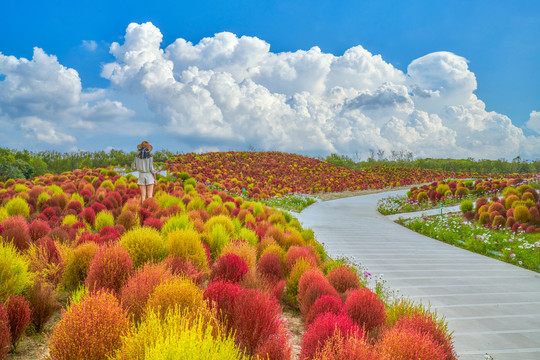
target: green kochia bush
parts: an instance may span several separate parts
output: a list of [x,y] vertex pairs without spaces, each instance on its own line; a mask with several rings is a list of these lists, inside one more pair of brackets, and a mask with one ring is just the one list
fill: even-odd
[[110,213],[106,211],[101,211],[96,215],[95,224],[95,230],[98,231],[105,227],[110,226],[114,226],[114,216]]
[[0,303],[4,302],[7,297],[11,295],[18,295],[23,294],[26,289],[31,285],[31,275],[28,270],[28,263],[19,253],[12,243],[6,243],[0,236]]
[[460,209],[463,214],[464,214],[468,211],[472,211],[474,207],[472,200],[468,199],[465,200],[460,203]]

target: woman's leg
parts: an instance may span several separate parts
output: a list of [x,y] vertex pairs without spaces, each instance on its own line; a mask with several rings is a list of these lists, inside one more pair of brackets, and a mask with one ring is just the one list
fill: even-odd
[[147,195],[148,198],[152,198],[153,196],[153,192],[154,184],[148,184],[150,185],[146,185],[146,189]]
[[145,185],[140,185],[139,188],[140,188],[141,196],[141,207],[144,201],[147,197],[147,186]]

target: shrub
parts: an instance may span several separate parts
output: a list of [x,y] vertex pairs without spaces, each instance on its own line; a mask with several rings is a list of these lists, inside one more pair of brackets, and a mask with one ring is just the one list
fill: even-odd
[[60,307],[60,303],[58,301],[58,295],[52,285],[37,277],[34,281],[33,285],[29,290],[27,296],[29,303],[31,304],[32,316],[31,320],[35,329],[38,334],[46,323]]
[[346,265],[341,265],[331,270],[328,274],[327,278],[329,282],[340,294],[344,294],[347,290],[360,288],[362,285],[358,276],[354,270],[350,267]]
[[248,360],[247,356],[243,355],[235,345],[233,335],[225,332],[210,319],[207,313],[201,311],[193,313],[189,313],[176,309],[163,314],[152,311],[146,315],[139,327],[130,332],[128,336],[124,338],[122,346],[111,359],[122,360],[169,359],[190,360],[219,359],[229,359]]
[[201,287],[207,273],[206,271],[201,271],[188,259],[184,259],[180,257],[168,257],[165,261],[165,263],[170,270],[174,275],[184,276],[188,278],[194,282]]
[[341,298],[333,295],[323,295],[314,302],[305,318],[305,322],[306,326],[311,325],[316,318],[320,315],[326,313],[339,314],[343,311],[343,306]]
[[94,228],[95,226],[95,230],[99,232],[101,230],[105,227],[113,227],[114,225],[114,217],[111,212],[105,211],[100,211],[96,216],[95,223]]
[[417,194],[417,201],[421,203],[423,202],[427,202],[428,198],[429,198],[426,192],[424,191],[422,191]]
[[513,227],[516,223],[516,221],[514,217],[513,216],[509,216],[507,219],[506,223],[506,227],[510,229],[513,229]]
[[241,239],[245,239],[251,246],[256,247],[258,243],[258,237],[256,233],[249,229],[245,228],[241,228],[239,232],[238,233],[238,237]]
[[416,331],[430,336],[437,343],[441,346],[445,355],[442,359],[449,360],[455,360],[457,357],[452,342],[451,336],[445,333],[445,331],[439,327],[437,323],[429,316],[418,314],[414,314],[411,316],[403,317],[398,320],[394,327],[397,329],[403,330],[407,329]]
[[530,220],[528,219],[530,218],[529,209],[526,207],[528,206],[520,205],[514,208],[514,217],[518,223],[525,223]]
[[31,318],[31,314],[30,305],[26,299],[22,296],[18,295],[14,295],[9,297],[7,301],[6,308],[8,315],[10,328],[11,338],[11,343],[14,349],[18,341],[30,323]]
[[141,228],[136,228],[123,234],[120,243],[128,252],[132,258],[134,267],[137,268],[148,262],[158,262],[164,259],[165,253],[163,239],[159,231],[148,227],[143,227]]
[[480,214],[479,221],[478,219],[479,224],[484,225],[488,223],[489,221],[489,213],[485,212],[483,212]]
[[215,281],[210,283],[204,292],[203,296],[204,300],[208,301],[210,306],[215,309],[219,315],[221,322],[225,325],[228,330],[231,328],[231,322],[232,318],[233,306],[239,296],[245,289],[239,284],[222,281]]
[[233,240],[228,243],[221,251],[221,256],[228,254],[235,254],[241,257],[245,261],[248,266],[249,270],[255,269],[257,258],[256,249],[249,244],[244,240]]
[[220,256],[223,248],[229,243],[231,236],[223,225],[219,223],[212,225],[210,236],[210,240],[209,240],[212,257],[214,259]]
[[380,355],[382,360],[399,359],[405,359],[410,360],[422,359],[445,360],[445,355],[441,346],[433,340],[431,336],[412,329],[405,329],[393,328],[383,334],[376,347],[377,350]]
[[316,318],[314,322],[309,326],[302,339],[301,348],[299,359],[304,360],[308,360],[313,359],[317,351],[324,346],[327,340],[332,337],[338,332],[347,338],[352,337],[356,337],[360,338],[363,336],[362,331],[349,317],[343,314],[337,315],[327,313]]
[[151,227],[161,232],[161,231],[163,224],[160,219],[150,217],[146,219],[145,219],[143,223],[143,226],[146,227]]
[[55,285],[56,285],[60,282],[62,275],[64,269],[60,253],[54,241],[47,237],[39,239],[34,245],[31,245],[26,254],[30,270]]
[[494,227],[501,228],[505,226],[506,224],[506,219],[501,215],[496,215],[493,220],[492,225]]
[[113,354],[122,345],[122,338],[127,332],[129,323],[127,314],[112,294],[105,292],[99,292],[87,295],[82,301],[71,306],[69,310],[63,313],[62,318],[57,324],[49,341],[50,357],[56,360],[79,360],[104,359]]
[[5,219],[2,224],[6,229],[1,233],[4,240],[12,242],[18,250],[23,251],[27,249],[31,243],[31,239],[28,224],[25,218],[20,215],[15,216],[11,216]]
[[90,265],[99,247],[95,242],[87,242],[78,246],[69,254],[60,284],[62,288],[71,291],[75,290],[81,284],[84,282],[87,276]]
[[219,280],[229,281],[234,283],[240,282],[250,269],[244,259],[239,256],[235,254],[225,254],[219,258],[214,265],[211,272],[210,277],[210,281]]
[[267,340],[257,346],[256,355],[259,359],[278,360],[290,360],[292,355],[292,350],[291,346],[289,342],[289,337],[286,332],[283,326],[280,331],[276,334],[270,335]]
[[93,209],[90,207],[83,209],[79,215],[80,219],[81,219],[93,227],[94,225],[95,227],[96,215],[94,209]]
[[18,295],[23,294],[26,289],[31,285],[31,275],[28,270],[28,264],[23,256],[19,254],[19,253],[13,244],[0,241],[0,303],[4,301],[9,295]]
[[184,278],[174,277],[157,285],[149,297],[147,304],[146,311],[160,311],[163,315],[167,310],[177,308],[181,310],[194,311],[205,306],[203,299],[203,291],[195,284],[191,280]]
[[89,268],[87,277],[84,284],[92,291],[102,289],[106,289],[118,293],[123,285],[129,277],[133,271],[133,262],[127,250],[121,246],[102,246],[97,250]]
[[313,267],[317,267],[317,259],[314,253],[316,251],[311,247],[305,246],[299,247],[301,246],[291,246],[288,250],[286,254],[286,267],[288,272],[292,272],[291,271],[295,264],[298,259],[302,258],[309,262]]
[[284,268],[283,262],[279,256],[275,253],[269,252],[262,255],[257,264],[257,269],[258,273],[262,275],[266,279],[271,282],[279,281],[285,279]]
[[533,202],[535,202],[535,203],[539,201],[539,195],[536,189],[535,189],[531,187],[527,189],[523,192],[523,195],[527,194],[525,193],[530,193],[533,197]]
[[368,289],[358,289],[351,292],[344,304],[344,308],[347,315],[357,324],[367,332],[368,332],[385,323],[386,319],[385,306],[383,302],[379,299],[377,295]]
[[113,243],[120,239],[122,234],[123,230],[118,227],[118,225],[113,227],[109,226],[106,226],[99,230],[99,234],[101,238],[101,242],[104,243]]
[[164,245],[168,255],[175,257],[180,257],[184,259],[189,260],[200,269],[204,271],[208,269],[208,261],[205,248],[202,243],[198,232],[189,228],[177,229],[168,232]]
[[345,337],[337,331],[332,337],[328,338],[322,347],[321,346],[312,359],[315,360],[355,360],[359,359],[364,360],[380,360],[379,356],[371,344],[368,343],[365,339],[353,336],[354,337]]
[[314,304],[317,299],[324,295],[339,296],[338,292],[333,288],[325,277],[320,278],[316,278],[308,280],[308,284],[306,285],[303,283],[305,278],[308,276],[311,270],[309,270],[301,276],[299,283],[299,289],[298,293],[297,298],[299,304],[299,308],[304,318],[308,315],[312,305]]
[[125,285],[121,289],[120,294],[120,298],[123,306],[137,323],[140,320],[150,296],[158,285],[162,282],[172,279],[172,274],[163,263],[157,264],[149,263],[138,269],[133,276],[129,278]]
[[51,230],[51,229],[47,222],[44,221],[40,219],[33,221],[29,226],[29,233],[32,240],[33,241],[35,241],[47,235],[48,235]]
[[8,315],[7,311],[1,301],[0,303],[0,359],[6,359],[7,355],[10,351],[11,339],[11,334]]
[[167,236],[169,232],[174,231],[172,230],[191,229],[192,227],[192,223],[191,223],[187,214],[183,214],[179,215],[176,215],[171,217],[164,223],[162,228],[161,231],[164,236]]
[[477,212],[478,212],[480,208],[488,203],[488,199],[484,197],[483,197],[476,199],[476,208]]
[[10,199],[4,206],[9,216],[15,216],[19,215],[25,218],[28,218],[30,214],[30,208],[28,204],[23,198],[19,197],[17,197]]
[[298,293],[298,283],[300,279],[304,272],[313,267],[312,263],[302,258],[296,262],[287,279],[286,284],[286,289],[287,297],[290,303],[294,306],[298,305],[296,297]]
[[474,206],[472,200],[468,199],[461,201],[460,208],[461,212],[464,214],[468,211],[472,211]]
[[537,208],[535,207],[531,207],[529,210],[529,217],[532,223],[533,222],[535,224],[540,224],[540,214]]
[[280,317],[281,313],[278,302],[274,299],[254,289],[244,289],[233,304],[232,315],[232,328],[236,331],[235,336],[236,341],[249,355],[255,355],[258,345],[264,343],[272,335],[278,334],[281,330],[283,323]]
[[119,224],[123,226],[126,230],[130,230],[140,225],[139,222],[139,218],[138,218],[136,213],[132,211],[129,210],[125,210],[120,213],[116,219],[116,224]]
[[222,215],[217,215],[219,216],[214,216],[209,219],[205,224],[207,228],[211,231],[213,230],[214,226],[219,225],[221,225],[225,230],[229,236],[230,237],[232,237],[235,233],[235,229],[234,225],[232,221],[228,216]]

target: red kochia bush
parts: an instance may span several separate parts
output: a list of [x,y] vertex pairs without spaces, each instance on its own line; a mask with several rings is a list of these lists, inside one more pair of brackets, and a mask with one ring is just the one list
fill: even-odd
[[210,283],[203,294],[203,299],[209,301],[210,305],[217,310],[220,315],[221,321],[230,330],[233,307],[236,300],[243,291],[243,287],[237,284],[223,281],[216,281]]
[[133,316],[134,320],[138,321],[141,317],[147,302],[151,294],[158,285],[162,282],[172,278],[172,274],[163,263],[157,264],[147,263],[132,276],[121,289],[120,294],[120,298],[122,302],[122,306]]
[[384,303],[379,299],[377,295],[368,289],[358,289],[351,292],[344,304],[344,308],[347,315],[351,317],[356,324],[363,328],[367,332],[383,324],[386,320],[386,316]]
[[342,294],[351,289],[357,289],[362,286],[359,279],[357,274],[348,266],[343,265],[335,268],[331,270],[328,274],[327,278],[329,282],[338,292]]
[[314,322],[309,326],[303,337],[301,345],[301,352],[299,358],[301,360],[311,360],[319,348],[325,345],[325,342],[337,332],[341,333],[346,337],[353,336],[359,338],[363,338],[363,331],[353,322],[351,318],[344,314],[336,315],[328,313],[316,318]]
[[95,224],[96,215],[94,209],[91,207],[89,207],[82,210],[79,215],[80,218],[93,227]]
[[102,291],[88,295],[79,303],[74,304],[68,311],[63,312],[62,318],[57,324],[49,340],[50,357],[56,360],[97,360],[105,359],[112,354],[121,346],[122,340],[128,329],[129,323],[127,314],[112,294]]
[[337,292],[330,284],[326,278],[318,279],[309,282],[307,286],[300,286],[302,282],[302,278],[309,270],[305,273],[304,273],[300,279],[299,286],[299,291],[297,297],[299,305],[299,308],[304,318],[306,317],[315,301],[319,298],[324,295],[339,296]]
[[341,298],[336,296],[328,295],[323,295],[314,302],[305,318],[306,327],[307,326],[311,325],[317,316],[326,313],[339,314],[343,310],[343,306]]
[[290,360],[292,355],[292,350],[291,346],[289,342],[289,337],[284,327],[282,327],[280,331],[276,334],[271,335],[266,341],[262,343],[257,347],[256,354],[260,359],[277,360]]
[[133,263],[129,254],[125,248],[119,245],[114,246],[103,246],[98,249],[90,265],[87,277],[85,283],[90,291],[101,289],[107,289],[112,291],[118,293],[123,285],[129,277],[133,271]]
[[284,268],[283,263],[280,257],[275,253],[268,252],[263,255],[259,260],[257,264],[257,271],[265,278],[270,282],[274,282],[279,281],[285,279]]
[[445,360],[446,356],[442,348],[430,335],[408,328],[401,329],[394,327],[382,335],[376,348],[381,357],[381,360],[391,360],[395,359],[412,360],[422,359],[439,360]]
[[30,324],[31,316],[30,304],[28,302],[24,297],[19,295],[9,297],[6,308],[7,310],[9,321],[11,337],[11,344],[15,347],[18,341],[23,334],[29,324]]
[[249,270],[249,268],[245,260],[235,254],[229,253],[222,256],[218,259],[213,267],[210,277],[210,281],[219,280],[223,280],[233,282],[240,282]]
[[106,206],[103,205],[103,204],[96,202],[91,205],[91,207],[94,211],[96,215],[97,214],[102,211],[107,210]]
[[451,337],[438,327],[436,322],[430,317],[425,316],[421,314],[414,314],[409,317],[403,317],[398,320],[394,326],[395,328],[403,330],[404,329],[410,329],[419,332],[423,334],[427,334],[432,337],[434,341],[438,343],[442,347],[446,360],[455,360],[457,357],[452,342]]
[[160,219],[150,217],[145,220],[144,221],[143,226],[152,227],[159,231],[160,231],[163,225],[163,224]]
[[6,309],[2,303],[0,303],[0,360],[6,359],[8,353],[10,349],[11,341],[11,335],[9,323],[9,319],[8,314]]
[[170,257],[164,262],[174,275],[182,275],[190,279],[198,285],[202,285],[202,283],[205,277],[205,272],[199,270],[189,259],[185,259],[181,257]]
[[358,338],[353,336],[345,337],[338,332],[336,332],[332,337],[328,339],[324,345],[318,350],[313,359],[316,360],[378,360],[381,358],[370,343],[363,338]]
[[249,355],[254,355],[259,344],[266,342],[270,336],[279,334],[283,325],[279,303],[273,298],[255,289],[244,289],[234,302],[231,316],[232,318],[232,328],[236,331],[235,335],[235,339],[239,346],[244,349]]
[[291,246],[287,252],[286,257],[286,263],[287,271],[290,272],[296,262],[299,258],[303,258],[311,263],[315,268],[317,265],[317,259],[314,254],[314,250],[312,247],[302,246]]
[[29,226],[29,230],[30,236],[33,241],[35,241],[47,235],[51,230],[51,229],[47,222],[44,221],[38,218],[38,220],[33,221]]
[[12,242],[18,250],[23,251],[27,249],[31,243],[31,239],[28,224],[25,218],[22,215],[12,216],[5,218],[2,224],[6,229],[2,232],[2,237],[6,240]]
[[121,233],[114,227],[108,226],[104,226],[99,232],[100,237],[101,235],[102,242],[106,243],[115,242],[120,239],[121,235]]

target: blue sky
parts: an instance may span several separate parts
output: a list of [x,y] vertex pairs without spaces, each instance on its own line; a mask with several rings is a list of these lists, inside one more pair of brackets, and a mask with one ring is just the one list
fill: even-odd
[[[182,124],[183,115],[166,115],[155,108],[164,109],[161,100],[139,108],[138,92],[103,76],[103,65],[120,61],[109,52],[112,42],[123,44],[127,26],[131,23],[141,24],[149,22],[162,34],[161,50],[180,38],[197,45],[202,38],[213,38],[216,33],[229,32],[240,38],[244,36],[254,37],[268,44],[271,54],[306,52],[316,45],[322,53],[340,57],[348,50],[359,45],[406,75],[409,65],[415,60],[433,53],[448,52],[463,58],[476,81],[474,95],[485,104],[485,111],[504,115],[529,138],[526,145],[515,145],[512,151],[495,151],[496,144],[485,141],[488,148],[463,149],[458,143],[455,157],[472,155],[478,157],[540,156],[532,150],[540,123],[535,112],[540,111],[540,10],[538,1],[316,1],[233,1],[158,1],[48,1],[9,2],[2,5],[0,52],[5,56],[32,59],[34,47],[39,47],[48,55],[56,56],[59,65],[77,70],[84,94],[98,88],[107,92],[101,100],[117,101],[125,110],[122,119],[140,123],[142,118],[155,115],[154,124],[171,126]],[[184,149],[194,150],[239,148],[259,142],[257,136],[238,138],[213,137],[200,132],[170,136],[170,131],[156,128],[147,135],[155,141],[163,140],[171,150],[178,142]],[[88,138],[89,124],[85,134],[64,131],[56,142],[34,143],[35,150],[48,148],[69,149],[94,149],[119,146],[108,139],[102,143]],[[0,103],[0,114],[13,128],[13,135],[27,133],[32,124],[55,124],[52,113],[45,119],[28,111],[1,111],[11,105]],[[334,140],[322,139],[327,145],[296,148],[285,143],[268,140],[260,142],[259,148],[321,153],[332,151],[351,153],[356,147],[367,153],[368,148],[358,144],[338,145]],[[297,92],[270,86],[271,80],[255,82],[275,93],[281,93],[292,99]],[[416,106],[413,109],[441,116],[444,126],[447,120],[437,111]],[[376,93],[379,86],[387,81],[382,81],[372,88],[357,88],[357,95],[364,91]],[[416,153],[422,153],[410,142],[396,145]],[[121,147],[128,147],[132,139],[126,137],[118,141]],[[369,146],[390,149],[389,145],[380,141]],[[0,80],[5,81],[9,74],[0,67]],[[176,78],[183,71],[175,61]],[[202,139],[203,146],[197,147],[194,139]],[[387,122],[398,115],[386,113]],[[312,135],[305,141],[321,141]],[[200,121],[190,112],[190,121]],[[195,61],[188,66],[204,67]],[[226,72],[220,64],[215,63],[216,68]],[[423,155],[438,155],[426,150]],[[239,85],[243,80],[233,75]],[[406,126],[412,120],[403,118]],[[150,98],[146,92],[140,99]],[[390,135],[382,137],[391,142]],[[28,120],[28,116],[42,120]],[[98,100],[87,103],[94,106]],[[383,129],[383,123],[374,126]],[[459,130],[447,126],[459,134]],[[311,109],[310,116],[316,117]]]

